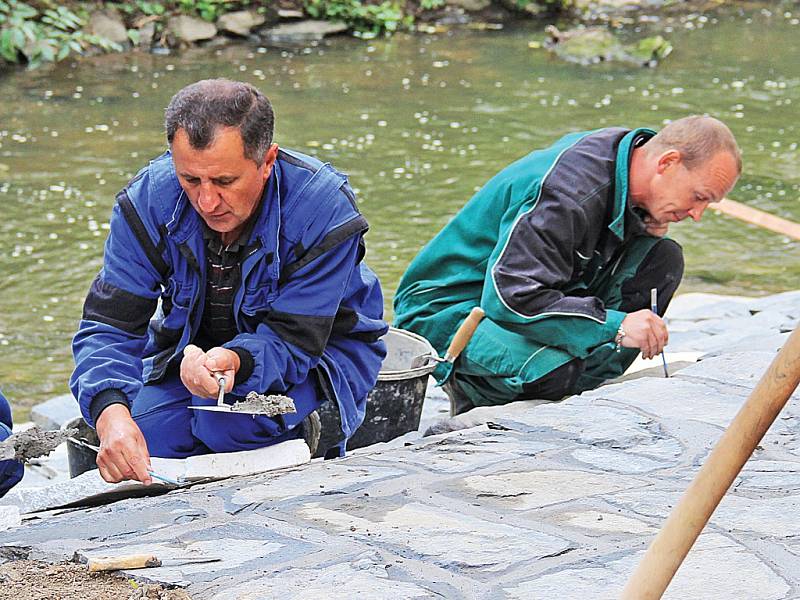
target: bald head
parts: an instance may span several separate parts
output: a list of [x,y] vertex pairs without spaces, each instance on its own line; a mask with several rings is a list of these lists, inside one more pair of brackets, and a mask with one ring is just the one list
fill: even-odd
[[645,144],[648,151],[657,154],[670,150],[676,150],[680,153],[682,162],[687,169],[694,169],[721,152],[727,153],[735,160],[737,175],[741,174],[742,166],[741,152],[731,131],[724,123],[715,118],[708,116],[689,116],[671,122]]

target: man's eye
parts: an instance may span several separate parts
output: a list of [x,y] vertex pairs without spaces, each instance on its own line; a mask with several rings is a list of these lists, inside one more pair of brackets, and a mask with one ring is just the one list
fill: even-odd
[[200,178],[188,177],[184,177],[184,180],[188,183],[194,185],[198,184],[200,180],[198,179]]

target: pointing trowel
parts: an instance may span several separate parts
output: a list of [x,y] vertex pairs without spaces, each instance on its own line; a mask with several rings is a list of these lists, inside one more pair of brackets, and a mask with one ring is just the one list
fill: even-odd
[[219,562],[221,558],[195,557],[174,557],[159,559],[155,554],[131,554],[112,557],[106,557],[88,558],[88,571],[93,572],[117,570],[123,570],[184,565],[185,564]]

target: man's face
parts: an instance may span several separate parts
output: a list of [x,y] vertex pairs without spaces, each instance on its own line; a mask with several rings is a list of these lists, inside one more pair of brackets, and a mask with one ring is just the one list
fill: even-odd
[[245,157],[243,143],[238,129],[227,127],[218,129],[214,140],[207,148],[200,150],[193,148],[185,131],[181,128],[176,131],[171,148],[173,160],[179,181],[191,204],[210,228],[233,240],[241,231],[243,225],[253,213],[260,200],[266,180],[269,176],[277,154],[277,145],[273,144],[268,151],[261,165]]
[[655,222],[662,223],[678,222],[689,217],[698,222],[709,204],[720,201],[733,187],[738,177],[735,159],[728,152],[719,152],[704,163],[692,169],[687,169],[677,150],[671,150],[661,154],[658,158],[654,174],[650,181],[647,196],[634,203],[645,209]]

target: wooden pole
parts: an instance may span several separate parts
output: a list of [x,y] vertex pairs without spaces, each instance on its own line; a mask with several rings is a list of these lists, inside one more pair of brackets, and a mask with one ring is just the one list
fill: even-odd
[[800,325],[790,336],[713,450],[652,542],[622,593],[621,600],[659,600],[697,538],[732,483],[800,382]]
[[729,199],[725,198],[718,203],[711,204],[711,209],[746,222],[752,224],[756,225],[797,240],[800,240],[800,224],[782,218]]

